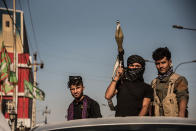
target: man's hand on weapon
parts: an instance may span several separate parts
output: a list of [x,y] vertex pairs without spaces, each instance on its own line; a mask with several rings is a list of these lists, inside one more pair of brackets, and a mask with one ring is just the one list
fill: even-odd
[[116,74],[114,78],[115,81],[118,81],[122,75],[124,71],[124,70],[120,65],[117,69]]

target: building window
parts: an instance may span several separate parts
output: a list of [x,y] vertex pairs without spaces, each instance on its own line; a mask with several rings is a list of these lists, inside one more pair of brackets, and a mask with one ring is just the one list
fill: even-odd
[[10,22],[8,21],[6,21],[6,27],[10,28],[8,27],[10,27]]

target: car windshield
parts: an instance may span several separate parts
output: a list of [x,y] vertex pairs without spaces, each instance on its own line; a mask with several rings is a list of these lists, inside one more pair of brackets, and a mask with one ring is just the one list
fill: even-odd
[[72,128],[62,129],[54,129],[49,131],[186,131],[184,130],[189,131],[194,131],[196,130],[196,126],[180,125],[152,125],[154,124],[148,125],[142,125],[138,124],[140,125],[111,125],[97,126],[81,127]]

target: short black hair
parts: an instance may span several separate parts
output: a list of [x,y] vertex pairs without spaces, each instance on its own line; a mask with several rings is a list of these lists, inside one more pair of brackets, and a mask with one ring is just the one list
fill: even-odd
[[69,80],[67,84],[69,89],[71,86],[72,85],[76,85],[77,86],[82,85],[83,87],[83,83],[82,78],[81,76],[69,76]]
[[152,56],[155,61],[163,59],[165,56],[167,59],[168,60],[172,59],[171,58],[171,53],[167,47],[159,47],[161,48],[157,48],[153,53]]

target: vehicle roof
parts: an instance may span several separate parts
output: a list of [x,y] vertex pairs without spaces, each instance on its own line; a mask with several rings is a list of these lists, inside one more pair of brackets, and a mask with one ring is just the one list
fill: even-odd
[[139,124],[137,125],[144,124],[151,124],[156,125],[154,124],[161,125],[159,124],[174,125],[191,125],[196,126],[196,119],[187,118],[171,117],[110,117],[108,118],[95,118],[83,119],[67,121],[57,123],[53,123],[45,125],[39,126],[38,128],[34,129],[34,131],[51,130],[59,129],[63,128],[64,129],[80,127],[101,126],[112,125],[134,125]]

